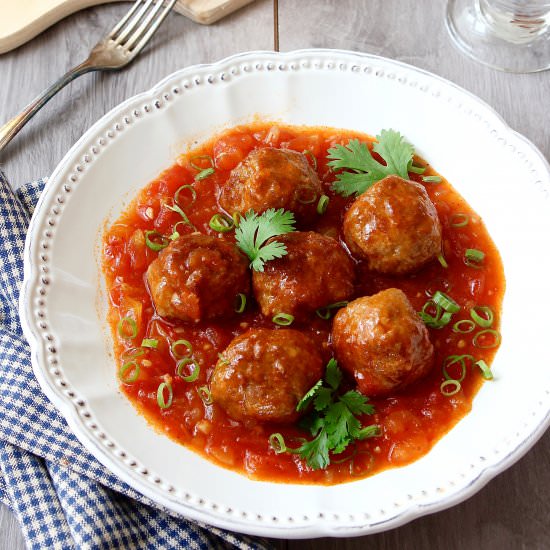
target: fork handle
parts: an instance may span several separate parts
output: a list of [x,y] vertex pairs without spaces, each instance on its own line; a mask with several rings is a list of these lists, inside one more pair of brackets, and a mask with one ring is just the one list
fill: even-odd
[[88,59],[69,71],[41,94],[33,101],[18,115],[0,127],[0,153],[31,118],[58,92],[69,83],[79,76],[96,69],[88,63]]

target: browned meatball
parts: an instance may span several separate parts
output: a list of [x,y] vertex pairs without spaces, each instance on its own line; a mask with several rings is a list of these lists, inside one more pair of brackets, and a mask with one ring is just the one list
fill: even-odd
[[315,171],[311,168],[305,155],[296,151],[272,148],[260,148],[252,151],[231,173],[229,178],[221,190],[219,201],[220,206],[229,213],[238,212],[242,214],[252,209],[259,214],[270,208],[282,208],[294,212],[296,219],[305,222],[311,221],[316,215],[316,202],[322,194],[321,184]]
[[303,396],[323,374],[323,362],[320,352],[312,339],[299,331],[291,329],[252,329],[235,338],[224,351],[214,370],[210,384],[213,401],[225,409],[229,416],[237,420],[246,420],[282,422],[293,422],[300,415],[296,411],[296,406]]
[[277,313],[283,312],[301,318],[321,307],[350,298],[354,290],[354,271],[353,262],[339,244],[332,238],[313,232],[293,232],[273,238],[286,246],[288,254],[280,258],[266,262],[263,272],[253,271],[253,291],[264,316],[271,317]]
[[360,391],[369,396],[384,395],[401,389],[425,375],[432,368],[433,362],[434,350],[429,338],[428,331],[403,292],[394,288],[390,288],[370,297],[363,297],[355,300],[335,315],[333,327],[333,345],[337,359],[342,368],[354,376]]
[[239,293],[248,293],[250,288],[250,278],[247,259],[241,255],[234,245],[211,236],[192,234],[183,236],[169,244],[150,265],[146,275],[149,288],[157,313],[163,317],[174,318],[189,322],[199,322],[233,313],[235,298]]
[[435,208],[422,185],[396,176],[388,176],[375,184],[356,200],[346,214],[343,227],[345,240],[352,254],[367,261],[370,269],[387,274],[402,274],[411,272],[419,268],[432,259],[441,251],[441,225]]

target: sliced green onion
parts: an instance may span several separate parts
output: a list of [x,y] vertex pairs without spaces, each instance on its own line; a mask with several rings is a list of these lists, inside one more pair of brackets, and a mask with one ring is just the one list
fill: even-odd
[[436,291],[432,298],[433,302],[442,307],[446,311],[452,313],[456,313],[460,311],[460,307],[452,298],[440,291]]
[[269,443],[271,447],[276,454],[281,454],[286,452],[287,450],[283,435],[280,433],[274,433],[269,436]]
[[[427,301],[424,305],[422,309],[418,314],[422,320],[429,328],[440,329],[447,325],[450,321],[452,316],[452,312],[443,310],[445,309],[433,300],[438,292],[442,295],[447,298],[444,294],[437,291],[433,298]],[[428,311],[435,308],[435,312],[433,315]]]
[[305,409],[317,392],[321,387],[323,383],[323,379],[319,379],[313,387],[301,398],[296,407],[296,412],[300,412]]
[[[491,349],[499,346],[501,342],[501,333],[493,329],[485,329],[478,332],[474,337],[472,341],[473,345],[481,349]],[[493,337],[493,341],[489,341],[488,345],[480,343],[480,338],[483,339],[486,335],[490,335]]]
[[474,322],[478,325],[483,328],[488,328],[492,325],[494,320],[494,316],[493,312],[491,308],[487,306],[476,306],[470,309],[470,315]]
[[[132,383],[136,381],[138,377],[140,372],[140,367],[136,360],[132,360],[123,364],[120,368],[118,374],[122,382],[127,383]],[[130,370],[130,372],[127,376],[127,374]]]
[[305,205],[312,204],[317,201],[317,195],[314,191],[313,194],[310,198],[302,198],[298,197],[296,200],[300,203]]
[[235,226],[233,218],[221,213],[216,213],[218,214],[213,215],[209,222],[209,226],[214,230],[223,233],[231,231]]
[[467,266],[472,267],[477,269],[481,268],[485,257],[485,253],[479,250],[475,249],[466,249],[464,258],[464,262]]
[[142,340],[141,346],[145,348],[150,348],[155,349],[158,347],[158,343],[159,343],[158,339],[150,339],[146,338]]
[[330,200],[330,198],[326,195],[322,195],[319,199],[317,206],[317,212],[319,215],[323,215],[327,210]]
[[117,327],[117,331],[120,337],[124,339],[134,339],[137,335],[138,330],[136,321],[132,317],[127,316],[119,320]]
[[183,208],[183,206],[180,201],[180,193],[184,190],[189,190],[191,194],[191,202],[187,205],[184,206],[186,207],[191,206],[196,200],[197,196],[197,192],[196,191],[192,185],[182,185],[182,186],[178,188],[174,195],[174,203]]
[[229,361],[220,353],[218,353],[218,358],[221,363],[225,365],[229,365]]
[[382,431],[380,426],[374,424],[360,429],[358,435],[357,439],[361,440],[372,437],[376,437],[382,435]]
[[437,258],[442,267],[446,269],[448,268],[448,264],[443,254],[443,252],[440,252],[437,256]]
[[145,350],[140,347],[140,348],[135,347],[128,350],[125,350],[121,355],[121,357],[126,359],[131,358],[135,358],[141,356],[145,354]]
[[311,150],[307,150],[303,151],[303,154],[311,159],[311,164],[315,171],[316,169],[317,171],[317,159]]
[[461,385],[459,381],[451,379],[444,381],[440,386],[440,390],[443,395],[448,397],[457,394],[461,389]]
[[487,380],[492,380],[493,376],[492,372],[490,368],[484,360],[479,360],[474,364],[480,368],[483,378]]
[[199,165],[194,162],[196,160],[200,160],[204,159],[208,160],[211,168],[215,166],[213,158],[209,155],[197,155],[192,157],[191,157],[189,162],[190,166],[197,170],[197,171],[201,171],[205,168],[204,167]]
[[[189,382],[194,382],[198,377],[200,373],[200,367],[195,359],[188,357],[180,360],[177,364],[177,375],[181,377],[184,381]],[[189,364],[193,365],[193,369],[189,375],[183,375],[183,368]]]
[[234,309],[236,313],[243,313],[246,307],[247,302],[247,298],[245,294],[241,293],[239,293],[236,297],[235,303],[235,307]]
[[408,167],[408,172],[421,175],[422,174],[426,171],[426,167],[418,166],[414,165],[411,161]]
[[[473,362],[474,360],[473,356],[467,354],[463,355],[451,355],[445,358],[443,362],[442,371],[444,376],[446,380],[455,380],[459,382],[463,381],[466,375],[467,371],[467,366],[466,361],[470,361]],[[458,378],[449,374],[448,369],[454,365],[459,365],[461,373]]]
[[351,460],[353,460],[358,453],[357,447],[358,446],[354,445],[352,452],[350,455],[344,458],[336,460],[332,459],[331,460],[331,464],[343,464],[350,461]]
[[[171,384],[168,382],[163,382],[158,386],[157,395],[157,403],[161,409],[166,409],[170,407],[172,403],[173,397],[173,390]],[[164,396],[164,392],[165,388],[168,392],[168,399],[166,400]]]
[[200,181],[214,174],[215,170],[214,168],[208,168],[199,172],[195,177],[195,181]]
[[272,322],[274,323],[281,326],[287,326],[291,325],[294,320],[294,316],[293,315],[282,312],[281,312],[272,317]]
[[197,388],[197,392],[199,396],[205,405],[211,405],[213,402],[212,395],[210,389],[205,385],[204,385]]
[[[184,339],[181,339],[176,341],[171,344],[171,351],[176,359],[181,359],[186,355],[190,355],[193,353],[193,349],[192,344],[188,341]],[[180,354],[177,349],[179,346],[183,346],[188,349],[184,354]]]
[[451,216],[450,221],[450,226],[454,228],[459,228],[468,225],[469,221],[469,216],[463,213],[456,213]]
[[318,309],[315,311],[316,315],[322,319],[326,320],[330,319],[335,309],[339,309],[348,305],[349,301],[340,301]]
[[426,176],[422,177],[422,181],[424,182],[431,183],[439,183],[443,180],[442,179],[440,176],[433,175],[435,176]]
[[155,251],[159,251],[167,247],[171,240],[167,237],[154,230],[145,231],[145,240],[146,244],[151,250]]
[[476,324],[472,320],[466,319],[457,321],[452,328],[453,332],[457,333],[466,334],[471,332],[476,329]]
[[191,228],[196,229],[194,225],[191,222],[188,217],[185,213],[177,204],[171,205],[165,204],[164,206],[170,210],[171,210],[179,214],[182,218],[182,222],[186,225],[190,226]]

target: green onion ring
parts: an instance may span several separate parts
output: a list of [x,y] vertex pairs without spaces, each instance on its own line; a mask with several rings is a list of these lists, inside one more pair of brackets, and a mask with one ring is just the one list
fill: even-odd
[[419,166],[413,165],[412,160],[407,169],[409,173],[412,173],[416,174],[421,175],[426,171],[426,167]]
[[311,160],[311,164],[314,170],[317,170],[317,159],[311,150],[306,150],[302,152],[305,156],[310,158]]
[[[499,346],[501,342],[501,333],[493,329],[485,329],[478,332],[474,337],[472,342],[474,346],[483,349],[490,349],[495,348]],[[488,345],[481,345],[479,342],[479,338],[489,334],[494,337],[494,341]]]
[[475,363],[476,366],[478,366],[484,379],[487,380],[492,380],[493,376],[492,372],[490,368],[484,360],[480,360]]
[[210,176],[215,173],[215,169],[213,168],[208,168],[199,172],[195,177],[195,181],[200,181]]
[[229,365],[230,364],[228,360],[220,353],[218,353],[218,358],[221,363],[225,365]]
[[457,228],[463,227],[469,224],[469,216],[463,213],[456,213],[451,216],[450,221],[450,227]]
[[475,249],[466,249],[464,257],[464,263],[468,266],[477,269],[481,268],[485,257],[485,253],[479,250]]
[[[459,382],[463,381],[467,373],[467,369],[466,360],[474,361],[474,359],[471,355],[465,354],[467,355],[451,355],[445,358],[443,362],[442,370],[445,380],[455,380]],[[456,364],[460,364],[461,372],[461,376],[457,379],[453,377],[448,373],[447,369]]]
[[[157,395],[157,403],[161,409],[166,409],[170,407],[172,403],[173,399],[173,390],[171,384],[168,382],[163,382],[158,386]],[[168,400],[166,401],[164,397],[164,391],[166,388],[168,391]]]
[[294,320],[294,316],[293,315],[282,312],[281,312],[272,317],[272,322],[274,323],[281,326],[287,326],[291,325]]
[[317,316],[324,320],[330,319],[332,315],[332,311],[335,309],[339,309],[348,305],[349,301],[340,301],[321,308],[318,308],[315,312]]
[[[198,377],[200,373],[200,367],[196,360],[190,357],[186,357],[177,362],[177,375],[187,382],[194,382]],[[184,367],[189,364],[195,365],[193,369],[189,375],[185,376],[182,373]]]
[[193,346],[188,340],[182,339],[176,341],[171,344],[171,351],[173,355],[176,359],[180,359],[186,356],[184,355],[179,354],[177,351],[177,347],[181,345],[185,346],[187,348],[188,354],[192,354],[193,352]]
[[442,267],[446,269],[448,268],[448,264],[443,254],[443,252],[440,252],[437,256],[437,258]]
[[205,385],[204,385],[197,388],[197,392],[199,396],[205,405],[210,405],[214,402],[213,401],[210,389]]
[[432,298],[433,302],[440,306],[447,312],[456,313],[460,310],[460,306],[449,296],[440,291],[436,291]]
[[124,351],[121,355],[121,357],[125,359],[132,358],[136,358],[141,356],[145,354],[145,350],[140,347],[135,347]]
[[[120,378],[122,382],[127,383],[132,383],[136,381],[139,375],[140,371],[139,364],[134,359],[123,364],[120,368],[118,373]],[[126,378],[126,373],[131,369],[131,374]]]
[[432,183],[439,183],[442,181],[442,177],[441,176],[433,175],[431,176],[423,176],[422,179],[423,182]]
[[[458,393],[461,389],[461,385],[459,381],[453,379],[449,379],[444,381],[440,386],[440,390],[443,395],[449,397],[454,395]],[[454,389],[449,390],[444,389],[450,386],[454,386]]]
[[189,189],[192,197],[191,201],[189,204],[184,206],[186,207],[190,206],[195,203],[197,197],[197,193],[193,186],[191,185],[182,185],[182,186],[178,188],[174,195],[174,203],[183,208],[183,206],[180,202],[180,198],[179,196],[182,190],[187,189]]
[[213,215],[209,222],[209,226],[214,230],[219,232],[224,233],[228,232],[235,228],[235,224],[233,218],[225,214],[221,213],[218,213]]
[[176,204],[172,205],[164,204],[164,206],[170,210],[179,214],[182,218],[182,220],[181,220],[184,224],[189,226],[195,230],[196,230],[196,228],[191,222],[185,212]]
[[[146,244],[151,250],[155,251],[159,251],[167,247],[171,240],[167,237],[154,230],[145,231],[145,240]],[[161,242],[155,242],[150,238],[160,239]]]
[[286,453],[287,449],[284,438],[282,434],[277,432],[270,435],[268,440],[271,447],[275,454],[279,454]]
[[[472,320],[466,319],[457,321],[452,328],[453,332],[457,333],[466,334],[471,332],[475,330],[476,324]],[[464,325],[464,326],[468,328],[460,328]]]
[[191,157],[189,161],[190,166],[197,170],[198,171],[202,171],[204,168],[200,166],[193,162],[195,160],[207,159],[210,164],[211,169],[215,166],[213,158],[209,155],[197,155],[192,157]]
[[483,328],[489,328],[493,323],[494,319],[494,315],[492,309],[488,306],[476,306],[470,309],[470,315],[474,322],[478,325]]
[[358,452],[357,446],[355,445],[351,454],[348,456],[342,459],[336,460],[332,459],[330,462],[332,463],[330,464],[342,464],[354,459]]
[[317,206],[317,212],[319,215],[323,215],[327,210],[330,200],[330,198],[326,195],[322,195],[319,199]]
[[158,347],[158,343],[159,343],[158,339],[150,338],[144,338],[141,343],[141,347],[146,348],[150,348],[155,349]]
[[[137,336],[138,330],[136,321],[132,317],[127,316],[119,320],[117,327],[117,331],[120,337],[124,339],[133,339]],[[125,332],[125,323],[129,326],[131,332]]]
[[246,307],[247,302],[247,298],[245,294],[241,293],[238,293],[236,297],[235,306],[234,311],[237,313],[243,313]]

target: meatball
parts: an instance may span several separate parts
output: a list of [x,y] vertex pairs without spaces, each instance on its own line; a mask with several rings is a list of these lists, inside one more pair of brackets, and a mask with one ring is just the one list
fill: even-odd
[[404,388],[425,375],[433,366],[434,349],[430,341],[427,329],[402,291],[391,287],[373,296],[356,299],[338,312],[334,320],[332,337],[335,354],[342,368],[354,376],[360,391],[368,396],[385,395]]
[[168,245],[149,266],[146,276],[151,296],[158,314],[162,317],[173,318],[188,322],[197,322],[215,318],[232,313],[234,309],[235,297],[240,293],[248,293],[250,289],[250,278],[247,259],[241,254],[234,245],[211,236],[191,234],[179,238]]
[[305,155],[296,151],[272,148],[255,149],[232,171],[219,196],[219,204],[226,211],[230,213],[238,212],[243,214],[252,208],[258,214],[270,208],[282,208],[294,212],[296,219],[306,223],[315,219],[317,199],[322,195],[322,188],[316,172],[311,168]]
[[370,269],[387,274],[405,274],[416,270],[438,255],[442,248],[441,226],[436,210],[422,185],[396,176],[388,176],[375,184],[357,199],[345,215],[343,228],[345,241],[352,253],[357,257],[366,260]]
[[350,298],[354,290],[354,269],[353,262],[336,240],[314,232],[292,232],[274,238],[287,247],[287,256],[266,262],[263,272],[253,271],[253,288],[255,297],[259,304],[263,315],[271,317],[277,313],[284,312],[300,318],[321,307]]
[[303,396],[323,375],[323,362],[320,352],[312,339],[303,333],[292,329],[251,329],[233,340],[225,350],[216,366],[211,379],[210,386],[213,401],[223,407],[229,416],[237,420],[251,420],[289,423],[297,419],[299,415],[296,411],[296,406]]

